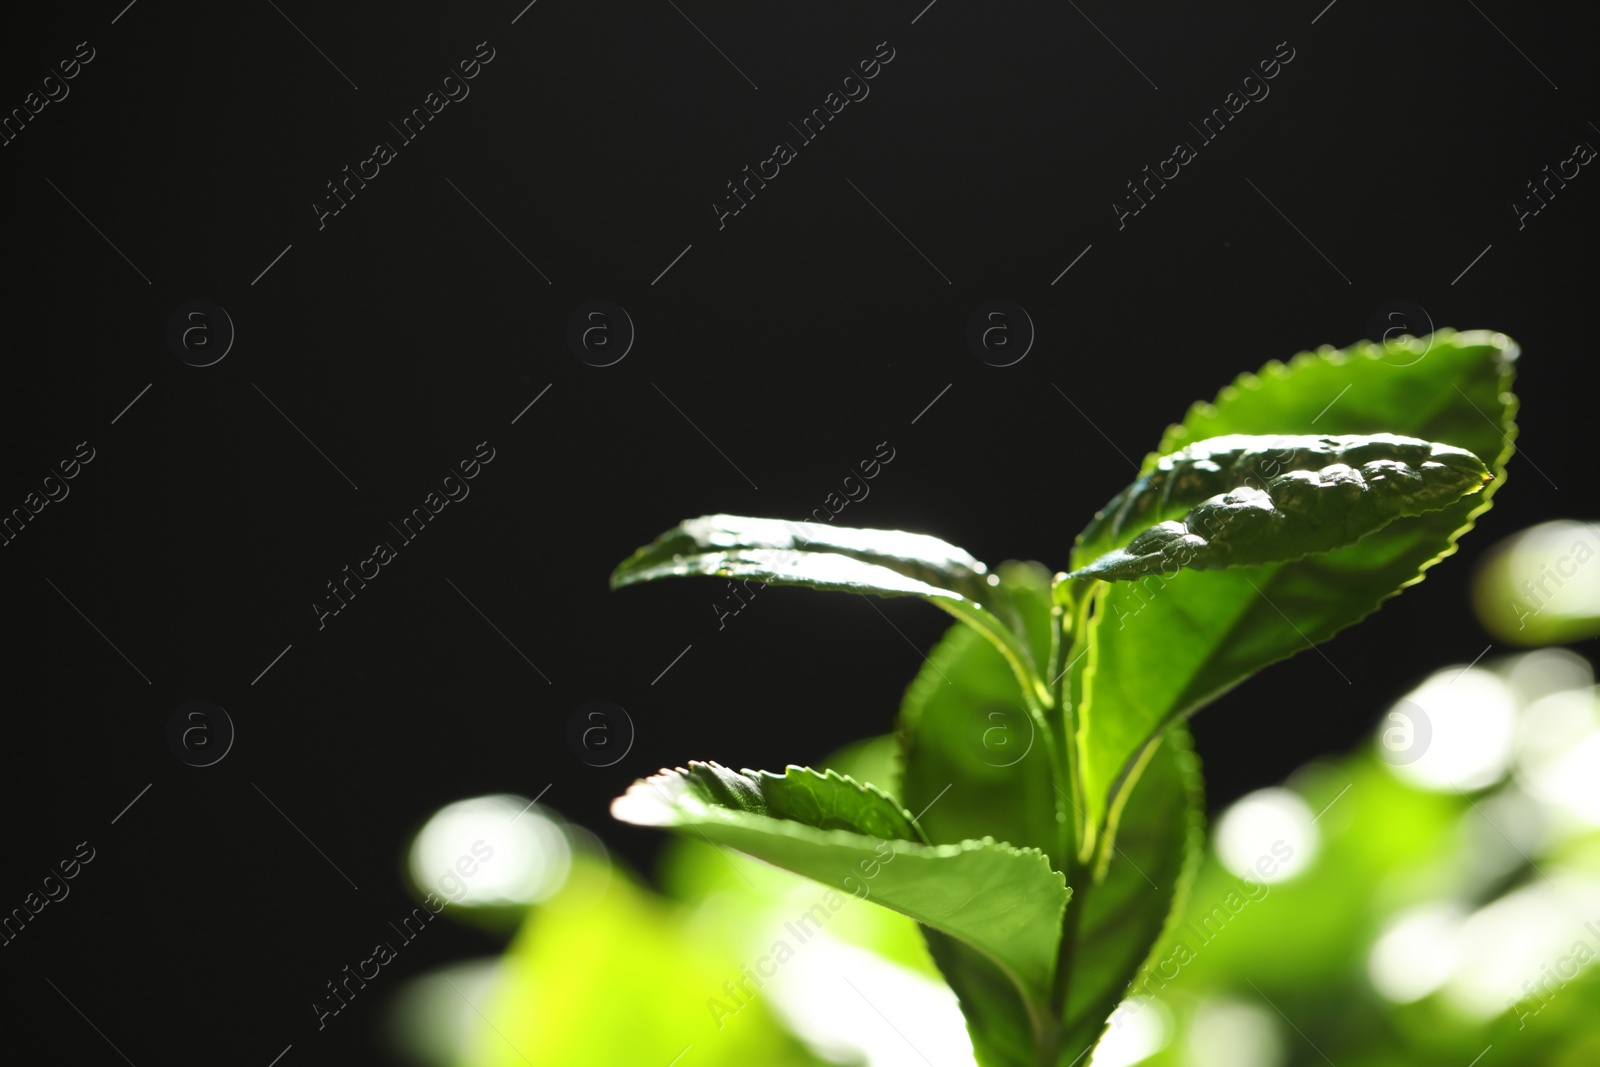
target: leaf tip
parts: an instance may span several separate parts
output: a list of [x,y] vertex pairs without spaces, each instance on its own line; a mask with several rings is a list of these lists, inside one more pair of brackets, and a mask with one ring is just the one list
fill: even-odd
[[640,826],[665,827],[674,824],[676,813],[670,796],[665,789],[674,787],[687,772],[681,768],[675,769],[663,768],[655,775],[635,780],[622,795],[613,799],[609,808],[611,816],[618,821]]

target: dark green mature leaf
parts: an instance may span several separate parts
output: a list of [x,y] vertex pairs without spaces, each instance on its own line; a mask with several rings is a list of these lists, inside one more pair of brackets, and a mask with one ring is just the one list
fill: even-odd
[[1196,441],[1227,434],[1370,434],[1393,432],[1465,448],[1483,462],[1495,478],[1483,491],[1422,515],[1401,518],[1356,543],[1295,561],[1212,571],[1189,571],[1102,586],[1097,590],[1079,719],[1080,757],[1090,817],[1104,827],[1136,754],[1167,722],[1196,710],[1261,667],[1312,646],[1364,617],[1454,549],[1455,541],[1489,505],[1511,454],[1516,400],[1509,391],[1516,348],[1503,334],[1442,332],[1424,340],[1302,354],[1286,365],[1274,363],[1224,389],[1213,404],[1196,404],[1182,424],[1169,429],[1158,454],[1146,459],[1147,475],[1163,456]]
[[[1293,560],[1353,543],[1398,518],[1434,511],[1482,488],[1491,478],[1483,462],[1470,452],[1446,445],[1386,434],[1335,436],[1231,435],[1203,440],[1165,457],[1101,512],[1083,538],[1110,544],[1135,531],[1124,547],[1113,548],[1071,576],[1127,581],[1180,568],[1213,569]],[[1156,521],[1139,531],[1138,523],[1193,503],[1181,520]]]
[[872,900],[968,944],[999,968],[1031,1003],[1043,1003],[1053,980],[1061,922],[1070,894],[1060,873],[1051,869],[1044,854],[986,840],[933,846],[921,843],[911,818],[890,798],[841,776],[792,767],[782,776],[753,772],[737,773],[714,764],[696,763],[637,782],[611,806],[614,817],[640,825],[692,829],[717,844],[726,845],[848,893]]
[[[745,808],[775,818],[795,820],[824,830],[840,829],[879,838],[930,843],[907,812],[887,794],[873,786],[860,784],[835,772],[817,772],[791,765],[781,777],[767,772],[739,774],[711,763],[694,768],[705,782],[708,793],[725,806]],[[739,795],[717,796],[722,788],[736,788]]]
[[1037,702],[1048,701],[1048,692],[1038,679],[1043,667],[1033,662],[1024,637],[1005,620],[1012,615],[1008,601],[996,597],[998,582],[982,563],[961,549],[933,536],[900,531],[838,527],[823,524],[727,515],[713,515],[687,520],[640,549],[616,568],[611,577],[612,589],[665,577],[707,575],[759,580],[766,583],[881,596],[915,595],[924,597],[980,631],[999,648],[1019,678],[1027,679]]
[[1084,898],[1078,944],[1071,958],[1072,967],[1062,1042],[1064,1063],[1098,1041],[1111,1014],[1170,926],[1176,922],[1202,859],[1203,784],[1192,741],[1184,724],[1175,723],[1158,739],[1122,810],[1115,850],[1110,853],[1105,875]]
[[[920,823],[933,843],[951,843],[989,835],[1014,845],[1041,849],[1056,869],[1062,869],[1066,844],[1065,803],[1054,790],[1049,741],[1029,712],[1018,684],[1001,653],[967,626],[952,626],[928,657],[903,698],[897,732],[902,754],[900,795],[909,808],[923,812]],[[1013,600],[1036,644],[1035,655],[1047,663],[1050,635],[1049,572],[1037,564],[1006,563],[999,568],[1003,591]]]

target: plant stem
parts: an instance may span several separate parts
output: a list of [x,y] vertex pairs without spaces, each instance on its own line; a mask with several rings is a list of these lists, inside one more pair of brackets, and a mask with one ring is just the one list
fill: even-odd
[[1063,581],[1065,575],[1058,575],[1053,593],[1055,630],[1049,679],[1055,715],[1061,731],[1059,772],[1066,782],[1066,794],[1073,809],[1070,855],[1083,858],[1095,829],[1088,825],[1078,747],[1079,710],[1072,699],[1070,672],[1087,649],[1087,628],[1093,581],[1080,580]]
[[1094,831],[1084,811],[1084,792],[1077,746],[1078,710],[1073,701],[1069,675],[1081,648],[1087,648],[1086,632],[1092,594],[1086,581],[1063,582],[1059,575],[1054,593],[1056,632],[1051,655],[1050,684],[1063,734],[1060,773],[1066,778],[1068,799],[1073,809],[1070,847],[1064,850],[1064,876],[1072,893],[1063,918],[1056,969],[1048,1007],[1050,1028],[1036,1044],[1037,1067],[1058,1067],[1065,1030],[1065,1016],[1084,908],[1093,885],[1097,865],[1094,861]]

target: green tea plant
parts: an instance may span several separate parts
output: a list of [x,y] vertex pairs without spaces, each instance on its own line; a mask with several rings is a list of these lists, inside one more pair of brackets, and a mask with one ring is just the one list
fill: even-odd
[[613,588],[670,576],[709,575],[878,596],[920,595],[957,618],[908,690],[898,716],[899,781],[875,784],[792,765],[779,775],[698,762],[635,782],[612,806],[619,820],[692,832],[846,892],[856,892],[920,922],[932,957],[956,994],[983,1067],[1062,1067],[1082,1061],[1183,902],[1200,854],[1202,784],[1183,720],[1255,672],[1355,624],[1445,556],[1491,502],[1512,452],[1517,401],[1510,391],[1516,346],[1500,333],[1442,331],[1428,338],[1320,349],[1243,376],[1169,428],[1133,483],[1097,512],[1073,543],[1066,573],[1015,560],[991,569],[952,544],[921,534],[720,515],[689,519],[639,550],[612,573]]

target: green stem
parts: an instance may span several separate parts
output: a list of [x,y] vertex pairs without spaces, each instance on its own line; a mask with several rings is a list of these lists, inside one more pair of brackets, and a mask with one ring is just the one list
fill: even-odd
[[1094,836],[1094,828],[1088,825],[1077,735],[1079,728],[1079,710],[1072,698],[1070,674],[1087,649],[1087,628],[1093,581],[1080,579],[1066,580],[1064,575],[1057,575],[1053,594],[1055,630],[1049,674],[1051,693],[1061,731],[1060,747],[1062,762],[1059,769],[1067,784],[1066,794],[1073,809],[1070,855],[1083,859]]
[[1061,732],[1061,762],[1056,769],[1067,781],[1066,795],[1073,809],[1070,847],[1064,849],[1064,875],[1072,893],[1063,919],[1056,967],[1049,1003],[1049,1028],[1036,1043],[1037,1067],[1057,1067],[1062,1051],[1060,1045],[1066,1029],[1064,1016],[1068,1001],[1084,911],[1096,875],[1094,827],[1088,825],[1083,802],[1084,794],[1077,741],[1078,711],[1072,698],[1069,674],[1086,646],[1092,582],[1081,580],[1066,581],[1058,575],[1053,597],[1055,604],[1053,615],[1056,625],[1052,648],[1049,683]]

